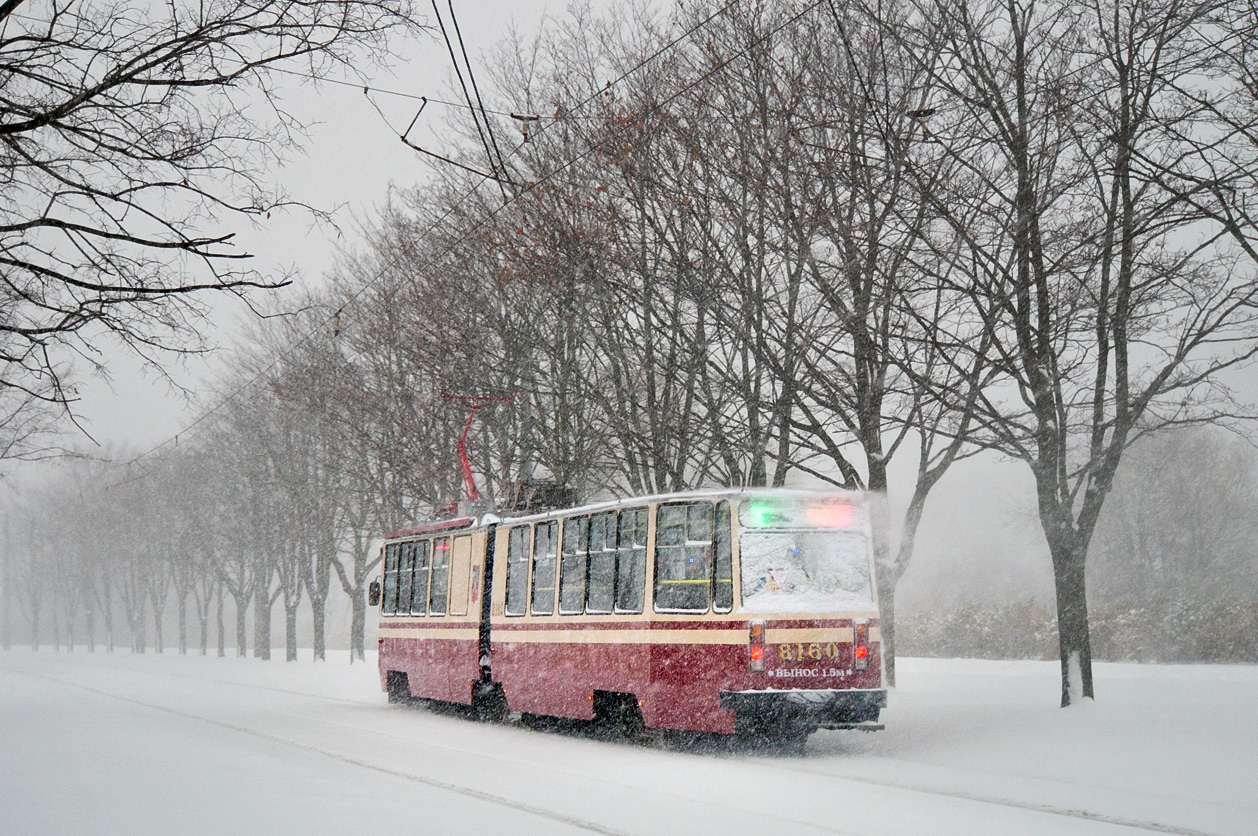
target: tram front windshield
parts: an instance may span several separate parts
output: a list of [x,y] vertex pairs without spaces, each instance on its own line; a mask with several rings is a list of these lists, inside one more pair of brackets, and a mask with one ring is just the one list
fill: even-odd
[[740,538],[742,610],[750,612],[827,612],[845,609],[872,609],[874,605],[871,587],[869,540],[863,532],[824,529],[770,530],[743,530]]

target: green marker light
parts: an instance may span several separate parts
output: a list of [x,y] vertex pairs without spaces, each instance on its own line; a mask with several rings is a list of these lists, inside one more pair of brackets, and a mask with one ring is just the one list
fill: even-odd
[[772,507],[764,503],[754,503],[749,506],[748,511],[748,520],[751,526],[756,527],[764,527],[772,525],[776,520],[780,518],[779,514],[775,513]]

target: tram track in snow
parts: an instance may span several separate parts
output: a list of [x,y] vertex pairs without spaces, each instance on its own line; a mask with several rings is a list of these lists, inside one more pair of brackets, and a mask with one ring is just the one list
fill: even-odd
[[[1159,823],[1114,816],[1080,809],[1073,809],[1052,805],[996,797],[875,778],[835,774],[817,770],[757,760],[757,764],[765,764],[768,768],[834,780],[918,793],[1004,807],[1031,811],[1113,825],[1121,827],[1180,836],[1220,836],[1209,832]],[[738,760],[751,761],[744,756]]]
[[[587,819],[536,805],[510,799],[468,786],[378,764],[321,746],[243,725],[113,692],[56,676],[0,665],[0,670],[44,680],[187,720],[194,721],[325,757],[350,765],[534,816],[589,832],[611,836],[632,836],[629,832]],[[507,758],[472,749],[412,739],[413,744],[514,766],[536,769],[537,763]],[[370,704],[262,685],[186,675],[186,678],[213,682],[220,685],[235,685],[282,694],[329,699],[359,707],[374,707]],[[840,836],[856,836],[855,832],[812,821],[798,820],[777,816],[777,822]],[[376,729],[303,715],[302,721],[390,738],[394,737]],[[656,791],[652,794],[690,803],[731,809],[728,804],[719,805],[690,797]],[[598,781],[587,774],[570,772],[551,768],[554,775]],[[430,710],[417,706],[395,706],[400,710]],[[133,669],[106,665],[110,669],[126,673]],[[763,812],[749,806],[741,812],[757,814]]]
[[[332,696],[308,691],[301,691],[254,683],[223,679],[201,675],[162,670],[159,675],[168,677],[213,683],[220,686],[232,686],[297,696],[355,706],[373,706],[371,701]],[[126,665],[109,663],[108,657],[103,658],[98,654],[92,660],[92,664],[117,672],[131,672],[137,669]],[[5,670],[15,670],[10,667]]]
[[[630,836],[627,832],[593,821],[524,802],[508,799],[472,787],[374,763],[337,751],[273,733],[124,695],[56,676],[0,665],[4,671],[38,678],[188,720],[196,721],[322,756],[365,769],[539,817],[588,832],[618,836]],[[806,775],[814,778],[842,782],[1087,821],[1140,831],[1185,836],[1220,836],[1211,832],[1053,805],[876,778],[837,774],[807,767],[802,763],[785,763],[778,758],[734,754],[700,747],[700,755],[753,765],[758,769]],[[162,670],[159,675],[329,702],[361,708],[376,708],[374,703],[260,684]],[[410,738],[417,745],[475,758],[484,758],[512,766],[535,768],[538,764],[472,749]],[[671,745],[607,739],[579,732],[565,735],[597,745],[650,748],[680,754],[694,754]],[[378,736],[391,737],[375,728],[303,715],[302,721]],[[797,821],[797,825],[846,836],[852,833],[812,821]],[[119,673],[130,673],[136,669],[95,660],[101,666]],[[394,706],[395,710],[442,712],[419,706]],[[590,775],[553,770],[554,774],[593,780]],[[503,724],[503,728],[522,727],[517,723]]]
[[[779,758],[732,754],[727,750],[714,748],[702,754],[754,765],[758,768],[790,773],[803,774],[822,779],[877,787],[1012,809],[1023,810],[1156,833],[1172,834],[1176,836],[1221,836],[1206,831],[1052,805],[951,790],[912,783],[845,775],[783,764]],[[648,742],[626,740],[611,741],[577,733],[596,743],[647,746],[654,745]],[[670,744],[662,744],[662,748],[671,749]],[[808,755],[798,756],[805,759]]]
[[[377,764],[322,747],[245,726],[115,693],[51,675],[27,671],[0,665],[2,670],[71,687],[109,699],[116,700],[184,719],[202,723],[333,759],[351,765],[531,815],[592,833],[608,836],[631,836],[627,832],[611,828],[602,824],[541,807],[511,800],[477,789]],[[281,693],[283,689],[267,688]]]

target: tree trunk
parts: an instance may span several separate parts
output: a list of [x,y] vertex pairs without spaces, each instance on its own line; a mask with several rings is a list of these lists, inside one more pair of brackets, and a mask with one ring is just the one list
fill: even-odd
[[875,565],[878,575],[875,581],[878,587],[880,647],[888,686],[895,686],[894,646],[894,587],[899,577],[891,570],[890,515],[886,494],[887,484],[887,474],[880,443],[871,443],[865,448],[868,461],[868,481],[871,542]]
[[179,653],[186,656],[188,647],[186,617],[187,619],[187,591],[176,592],[178,596],[177,607],[179,643]]
[[224,616],[225,602],[222,586],[217,591],[216,604],[217,642],[218,658],[225,658],[226,654],[225,649],[225,631]]
[[932,470],[924,467],[919,472],[914,493],[905,512],[899,547],[894,562],[880,569],[878,578],[881,639],[881,649],[888,686],[894,687],[896,683],[895,606],[895,592],[913,556],[916,538],[928,495],[949,465],[945,462],[939,467]]
[[243,657],[248,654],[247,632],[246,625],[249,599],[244,596],[233,593],[236,619],[236,641],[237,657]]
[[104,612],[107,652],[112,653],[115,648],[115,639],[113,627],[112,594],[111,588],[107,582],[106,582],[102,591],[101,601]]
[[1072,531],[1059,532],[1057,537],[1049,536],[1049,545],[1053,564],[1058,624],[1062,690],[1061,705],[1066,707],[1082,698],[1094,699],[1090,638],[1085,581],[1085,555]]
[[272,601],[267,584],[255,591],[254,602],[254,657],[265,660],[271,660],[271,613]]
[[160,654],[164,652],[163,623],[162,625],[163,612],[155,608],[154,613],[155,639],[155,651]]
[[210,618],[210,610],[208,600],[202,611],[198,613],[199,625],[199,647],[200,655],[204,656],[208,655],[209,622]]
[[366,608],[365,589],[368,574],[374,569],[376,562],[369,560],[368,545],[362,539],[356,539],[352,553],[353,584],[350,582],[345,566],[338,560],[334,560],[331,565],[336,572],[342,588],[350,599],[351,607],[351,629],[350,664],[356,659],[365,662],[365,634]]
[[290,604],[286,600],[284,608],[285,612],[285,635],[286,661],[296,661],[298,657],[297,650],[297,616],[299,605],[299,598],[296,603]]
[[142,605],[138,612],[132,615],[130,625],[132,633],[132,647],[133,653],[146,653],[145,622]]
[[326,598],[311,595],[310,602],[313,626],[313,656],[315,661],[326,661],[326,641],[325,634],[326,612]]
[[351,652],[350,657],[351,665],[356,657],[360,661],[365,661],[365,622],[366,602],[361,590],[357,590],[351,597],[352,614],[351,621]]
[[884,581],[881,574],[878,580],[879,593],[878,610],[879,614],[880,650],[887,687],[896,687],[895,649],[895,595],[896,583],[894,577]]

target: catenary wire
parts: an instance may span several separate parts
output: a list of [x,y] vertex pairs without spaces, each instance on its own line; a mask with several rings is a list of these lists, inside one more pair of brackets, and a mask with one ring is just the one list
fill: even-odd
[[[215,416],[266,378],[276,367],[326,328],[332,321],[334,315],[329,315],[278,354],[275,359],[187,425],[179,432],[127,460],[110,465],[106,470],[133,466],[168,446],[177,445],[179,438],[193,435]],[[411,242],[357,288],[337,310],[342,315],[408,255],[412,254],[419,242],[430,236],[491,178],[483,177]],[[562,173],[597,150],[596,146],[585,150],[521,188],[517,194],[488,213],[442,250],[427,259],[417,269],[427,269],[472,236],[482,227],[538,187]],[[819,6],[824,0],[815,1],[682,87],[666,98],[651,105],[646,112],[652,113],[670,104],[683,95],[725,69],[752,49]],[[739,0],[732,0],[573,106],[572,112],[584,108],[704,27],[736,5]],[[147,470],[111,485],[115,487],[145,478],[148,474]],[[520,143],[507,156],[507,161],[516,157],[524,145]],[[554,122],[539,127],[538,136],[542,135]]]

